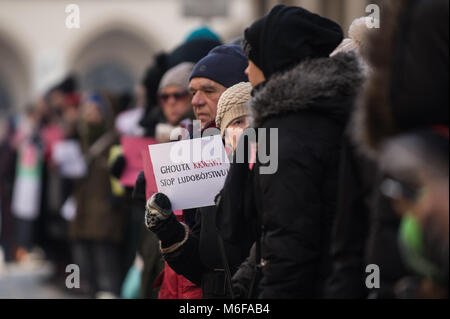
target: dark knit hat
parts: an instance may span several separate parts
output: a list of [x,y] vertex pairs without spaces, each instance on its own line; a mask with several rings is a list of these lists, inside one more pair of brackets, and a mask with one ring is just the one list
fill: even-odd
[[202,26],[194,30],[187,36],[186,41],[187,42],[194,39],[205,38],[215,40],[218,42],[221,42],[221,38],[213,31],[208,27],[206,26]]
[[263,17],[256,21],[253,25],[246,29],[244,34],[245,38],[243,45],[246,56],[262,70],[266,78],[268,78],[275,73],[283,71],[295,65],[308,58],[313,58],[328,57],[343,39],[343,32],[340,26],[332,21],[310,12],[300,7],[291,7],[283,5],[277,5],[272,9],[268,15]]
[[171,68],[181,63],[185,62],[189,62],[196,63],[204,57],[214,48],[223,44],[218,40],[210,38],[195,38],[187,41],[179,46],[169,55],[168,60],[168,67]]
[[147,107],[150,108],[158,104],[157,94],[159,83],[162,77],[168,69],[168,55],[165,53],[159,53],[153,57],[153,62],[148,68],[145,72],[142,83],[146,91]]
[[210,53],[196,64],[189,80],[201,77],[210,79],[228,88],[238,83],[248,81],[245,71],[248,65],[248,61],[244,55],[242,50],[239,46],[233,45],[223,45],[213,49]]
[[58,85],[58,89],[67,94],[70,93],[76,92],[78,88],[78,80],[77,78],[73,73],[66,78]]

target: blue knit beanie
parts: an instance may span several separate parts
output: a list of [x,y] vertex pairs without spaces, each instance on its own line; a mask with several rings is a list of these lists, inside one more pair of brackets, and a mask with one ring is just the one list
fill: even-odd
[[189,81],[194,78],[207,78],[220,84],[227,88],[241,82],[248,82],[248,77],[244,72],[248,65],[248,61],[240,47],[236,45],[223,45],[217,47],[210,51],[208,55],[202,59],[196,64],[192,73],[189,79]]

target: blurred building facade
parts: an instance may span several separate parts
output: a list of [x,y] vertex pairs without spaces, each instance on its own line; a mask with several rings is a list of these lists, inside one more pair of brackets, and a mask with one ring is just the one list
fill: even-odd
[[[363,0],[77,0],[69,2],[54,0],[0,0],[0,111],[21,109],[68,73],[73,71],[81,78],[82,89],[95,89],[102,85],[117,91],[130,89],[139,81],[153,54],[165,50],[170,50],[182,42],[191,31],[203,24],[207,25],[220,35],[224,41],[228,41],[240,35],[251,22],[269,11],[271,7],[278,3],[303,6],[313,11],[336,20],[346,30],[353,19],[365,15],[365,8],[369,1]],[[208,17],[200,17],[190,16],[190,11],[210,5],[223,6],[225,2],[227,15]],[[66,19],[70,13],[66,13],[66,8],[69,3],[77,4],[80,10],[80,28],[70,29],[66,27]],[[193,7],[186,7],[196,1]]]

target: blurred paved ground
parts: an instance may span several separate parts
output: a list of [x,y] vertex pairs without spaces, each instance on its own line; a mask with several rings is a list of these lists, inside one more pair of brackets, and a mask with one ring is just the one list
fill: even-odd
[[49,262],[43,261],[34,261],[26,264],[10,263],[5,264],[0,261],[0,298],[4,299],[7,298],[20,299],[24,298],[29,299],[59,299],[74,298],[77,297],[63,290],[64,287],[58,287],[55,283],[50,281],[49,279],[53,270],[52,266]]

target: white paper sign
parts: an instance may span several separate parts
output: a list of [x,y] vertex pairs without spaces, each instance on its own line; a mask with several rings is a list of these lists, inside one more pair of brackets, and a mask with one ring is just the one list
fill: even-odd
[[170,199],[173,210],[195,208],[214,205],[214,198],[222,190],[230,165],[220,135],[213,136],[164,144],[150,145],[149,150],[157,187],[159,192],[163,193]]
[[87,170],[86,164],[83,156],[80,144],[74,140],[67,140],[56,143],[54,147],[52,156],[54,162],[60,166],[60,172],[63,177],[72,178],[78,178],[82,177],[86,174]]
[[36,219],[39,214],[39,210],[41,195],[41,180],[36,178],[32,176],[24,175],[26,176],[18,176],[15,181],[13,195],[12,203],[12,207],[13,215],[18,218],[25,220],[32,221]]

